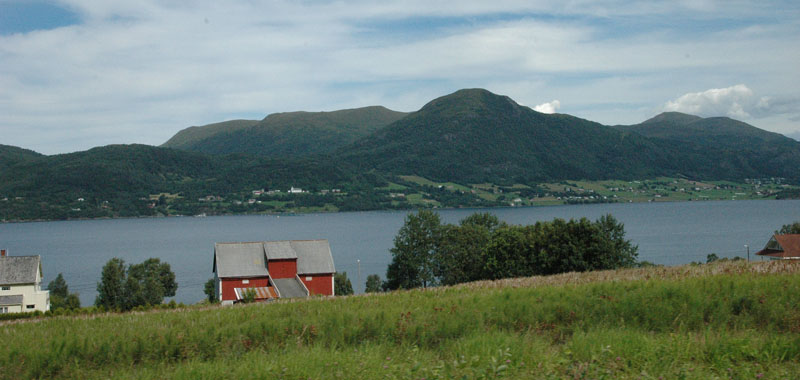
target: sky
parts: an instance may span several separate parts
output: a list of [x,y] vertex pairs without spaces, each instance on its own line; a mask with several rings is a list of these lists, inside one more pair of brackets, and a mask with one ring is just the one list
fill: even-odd
[[757,0],[583,1],[423,0],[391,1],[226,1],[0,0],[0,144],[19,146],[47,154],[67,153],[109,144],[136,143],[160,145],[183,128],[233,119],[261,119],[272,112],[323,111],[379,105],[400,111],[416,111],[429,101],[464,88],[484,88],[539,111],[565,113],[609,125],[638,123],[667,110],[706,116],[727,116],[782,134],[800,133],[800,2]]

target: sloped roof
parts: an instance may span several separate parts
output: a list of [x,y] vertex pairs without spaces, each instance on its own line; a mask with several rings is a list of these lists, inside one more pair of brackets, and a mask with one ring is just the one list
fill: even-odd
[[245,298],[245,293],[248,291],[253,290],[256,300],[265,300],[275,298],[277,298],[277,295],[271,287],[251,287],[249,288],[234,288],[235,295],[237,300],[241,300]]
[[216,272],[218,277],[224,278],[239,277],[259,277],[268,275],[263,242],[250,242],[248,243],[215,243],[215,249],[214,272]]
[[11,295],[9,296],[0,296],[0,306],[22,305],[23,297],[22,295]]
[[0,257],[0,284],[4,285],[25,284],[32,284],[36,282],[37,276],[41,269],[41,265],[40,256],[37,255],[33,256],[6,256]]
[[297,266],[298,275],[309,274],[335,273],[335,268],[328,240],[322,239],[320,240],[305,240],[291,241],[291,246],[298,256]]
[[268,276],[265,260],[297,259],[297,271],[298,275],[309,274],[322,274],[335,273],[335,268],[328,240],[323,239],[319,240],[301,240],[239,243],[215,243],[215,252],[214,271],[221,278]]
[[293,259],[297,259],[298,255],[292,247],[290,241],[271,241],[267,242],[264,242],[264,247],[268,260]]
[[307,290],[300,280],[295,277],[291,278],[277,279],[272,280],[279,293],[281,298],[286,298],[307,297],[308,295]]
[[763,250],[756,253],[758,255],[780,258],[800,258],[800,234],[777,234],[772,237]]

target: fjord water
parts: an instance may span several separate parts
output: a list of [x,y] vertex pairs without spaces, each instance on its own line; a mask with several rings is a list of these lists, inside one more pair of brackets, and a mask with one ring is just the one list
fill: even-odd
[[[0,248],[7,248],[11,255],[41,255],[44,275],[43,287],[62,272],[72,292],[78,292],[83,306],[93,304],[102,267],[111,257],[121,257],[128,263],[138,263],[150,257],[156,257],[171,264],[179,285],[175,302],[194,303],[203,299],[203,285],[212,275],[213,246],[215,242],[232,242],[301,239],[329,239],[337,271],[347,272],[357,293],[362,291],[367,274],[379,274],[383,279],[391,257],[389,250],[407,212],[374,211],[324,214],[155,218],[45,222],[0,224]],[[586,217],[593,220],[609,212],[625,225],[626,237],[639,246],[639,259],[666,265],[676,265],[705,260],[708,253],[715,253],[720,257],[746,256],[745,244],[749,245],[752,253],[761,249],[774,231],[784,224],[800,220],[800,200],[761,201],[726,201],[579,205],[515,208],[438,210],[444,222],[455,223],[474,212],[491,212],[510,224],[530,224],[540,221]]]

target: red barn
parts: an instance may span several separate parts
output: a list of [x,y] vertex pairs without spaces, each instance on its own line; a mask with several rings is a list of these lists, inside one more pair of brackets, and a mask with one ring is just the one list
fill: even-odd
[[243,299],[247,291],[254,291],[256,300],[268,300],[278,298],[306,297],[310,295],[334,295],[333,277],[335,270],[328,240],[300,240],[294,241],[249,242],[245,243],[215,243],[213,268],[217,298],[224,304],[232,303]]

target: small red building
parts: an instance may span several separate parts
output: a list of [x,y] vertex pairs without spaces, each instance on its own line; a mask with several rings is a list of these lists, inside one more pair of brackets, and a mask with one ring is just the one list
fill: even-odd
[[756,255],[767,256],[773,259],[792,259],[796,260],[800,259],[800,234],[775,234],[767,243],[764,249],[756,253]]
[[224,305],[242,300],[248,291],[254,292],[256,300],[268,300],[278,298],[306,297],[310,295],[334,295],[334,277],[335,269],[328,240],[297,240],[291,241],[252,242],[238,243],[215,243],[213,270],[217,297]]

